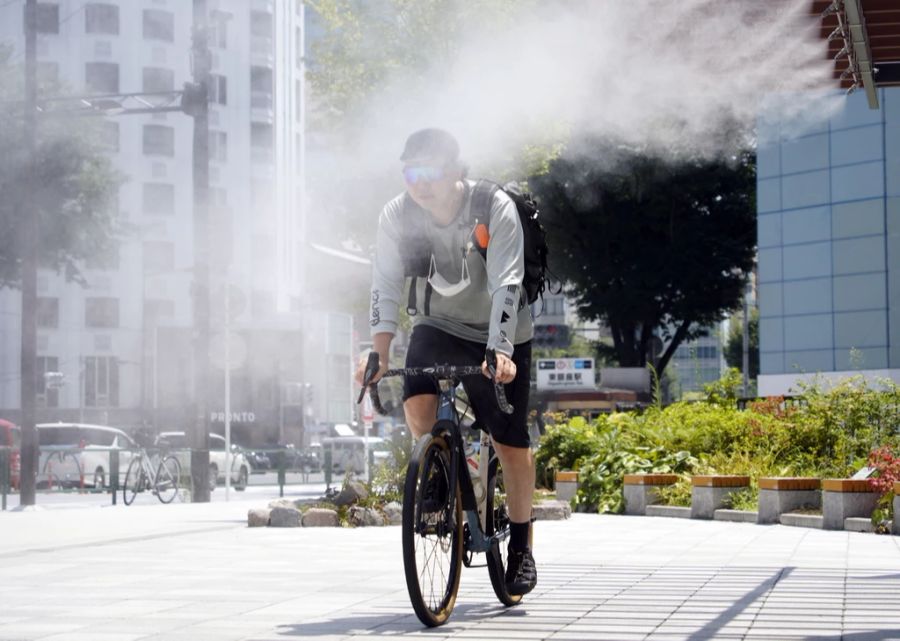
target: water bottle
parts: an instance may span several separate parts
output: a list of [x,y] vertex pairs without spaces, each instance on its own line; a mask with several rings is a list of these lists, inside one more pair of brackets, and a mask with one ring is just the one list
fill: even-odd
[[477,503],[480,504],[483,500],[485,496],[485,490],[480,476],[479,463],[480,454],[476,444],[481,444],[475,441],[467,441],[465,448],[466,463],[471,479],[475,497]]

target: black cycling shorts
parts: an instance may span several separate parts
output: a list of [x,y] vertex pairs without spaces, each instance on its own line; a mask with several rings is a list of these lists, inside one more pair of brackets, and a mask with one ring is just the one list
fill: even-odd
[[[495,441],[507,446],[525,448],[530,446],[527,418],[530,385],[531,341],[515,346],[513,361],[518,369],[514,381],[504,386],[508,401],[515,408],[511,416],[501,412],[497,403],[492,381],[481,374],[463,377],[461,381],[474,410],[477,421],[488,430]],[[480,366],[484,360],[485,344],[461,339],[431,326],[419,324],[413,329],[406,358],[406,367],[424,367],[440,365]],[[423,394],[439,394],[439,389],[434,379],[425,375],[405,377],[403,401],[413,396]]]

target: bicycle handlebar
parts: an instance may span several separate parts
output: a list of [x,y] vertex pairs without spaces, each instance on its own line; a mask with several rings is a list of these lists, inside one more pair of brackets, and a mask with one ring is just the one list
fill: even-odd
[[[396,376],[412,376],[425,375],[432,376],[437,379],[454,379],[462,376],[483,375],[481,366],[468,366],[436,365],[427,367],[400,368],[388,369],[381,378]],[[361,403],[367,389],[372,400],[374,410],[383,416],[387,413],[381,403],[377,388],[377,382],[371,382],[381,366],[378,352],[371,351],[369,355],[364,374],[364,382],[358,398],[357,403]],[[509,404],[502,384],[496,380],[496,353],[492,350],[486,350],[486,357],[488,369],[491,374],[496,398],[501,411],[506,414],[512,414],[514,408]]]

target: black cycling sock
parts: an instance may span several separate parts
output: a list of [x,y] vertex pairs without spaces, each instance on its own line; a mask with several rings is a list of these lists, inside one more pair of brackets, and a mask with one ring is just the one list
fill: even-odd
[[509,549],[520,552],[528,549],[529,543],[530,521],[529,522],[521,523],[510,522],[510,538]]

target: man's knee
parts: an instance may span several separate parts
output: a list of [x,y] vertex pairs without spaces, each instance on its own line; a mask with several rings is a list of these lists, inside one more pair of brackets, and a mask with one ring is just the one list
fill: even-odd
[[407,424],[412,432],[416,437],[420,437],[429,431],[433,425],[435,421],[437,406],[437,396],[429,394],[420,394],[409,398],[404,403],[404,410]]

